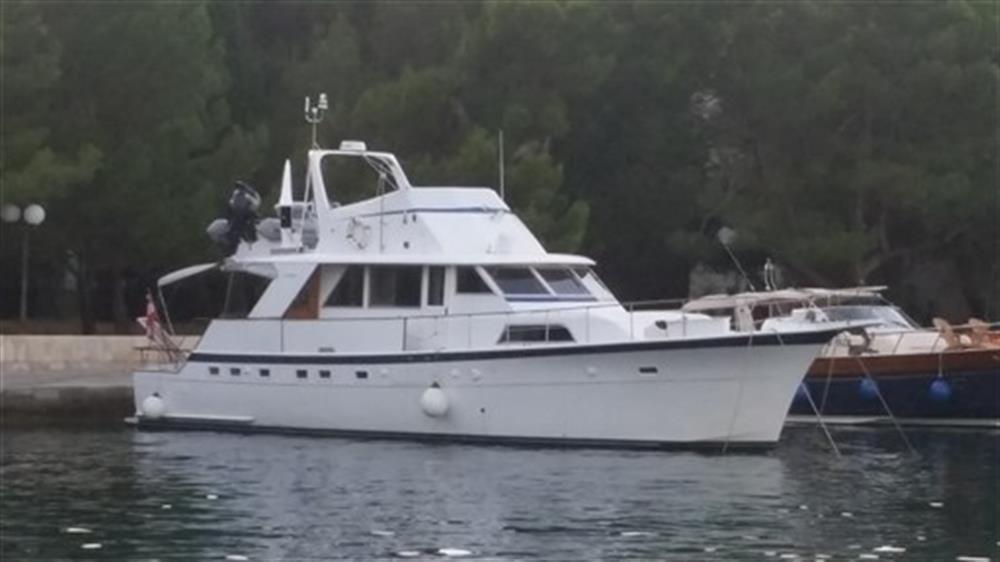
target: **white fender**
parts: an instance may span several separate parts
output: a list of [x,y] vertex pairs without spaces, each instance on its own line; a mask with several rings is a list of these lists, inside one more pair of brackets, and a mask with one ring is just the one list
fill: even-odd
[[441,388],[435,382],[431,387],[427,388],[420,397],[420,404],[423,411],[426,415],[433,417],[442,417],[446,415],[449,409],[449,405],[447,397]]
[[145,417],[152,419],[157,419],[163,416],[166,411],[166,407],[165,403],[158,395],[154,394],[144,399],[141,406],[141,414]]

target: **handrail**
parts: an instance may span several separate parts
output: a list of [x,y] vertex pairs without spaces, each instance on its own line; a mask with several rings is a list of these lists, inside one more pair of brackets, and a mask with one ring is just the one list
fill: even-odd
[[[580,305],[513,310],[509,309],[471,312],[452,313],[447,310],[443,313],[425,314],[403,314],[379,316],[360,316],[329,318],[320,318],[308,319],[315,321],[336,321],[340,322],[361,321],[398,320],[403,318],[414,319],[423,319],[508,315],[513,313],[524,314],[546,312],[559,312],[598,309],[606,309],[621,308],[630,313],[635,312],[634,306],[651,306],[661,304],[674,304],[687,302],[686,299],[661,299],[653,300],[622,302],[616,301],[591,303]],[[244,318],[220,318],[216,320],[239,321],[270,321],[283,320],[279,317],[262,317],[254,318],[246,317]],[[667,311],[681,312],[686,315],[700,313],[682,311],[678,309],[663,309],[658,311]],[[653,308],[653,312],[659,310]]]

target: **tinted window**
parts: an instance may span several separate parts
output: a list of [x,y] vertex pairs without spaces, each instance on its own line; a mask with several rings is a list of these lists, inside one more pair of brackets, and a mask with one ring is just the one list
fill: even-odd
[[486,269],[503,292],[509,295],[542,294],[549,294],[545,288],[528,268],[500,267]]
[[538,272],[553,290],[556,294],[563,295],[585,295],[589,294],[586,289],[573,272],[567,269],[551,269],[539,268]]
[[370,280],[369,291],[369,307],[420,307],[422,271],[422,266],[371,266],[369,276]]
[[474,267],[458,267],[456,270],[456,293],[493,293],[481,277]]
[[506,327],[499,340],[498,343],[518,342],[548,342],[574,341],[572,336],[566,327],[561,325],[511,325]]
[[592,283],[606,292],[610,294],[610,290],[607,287],[591,268],[587,268],[575,268],[574,270],[579,279],[583,281],[584,285],[588,283]]
[[428,289],[427,304],[432,306],[437,305],[442,305],[444,296],[444,267],[436,266],[428,267]]
[[362,266],[350,265],[346,270],[341,277],[337,285],[331,293],[325,303],[325,306],[331,307],[335,306],[344,307],[360,307],[363,303],[363,282],[364,272]]

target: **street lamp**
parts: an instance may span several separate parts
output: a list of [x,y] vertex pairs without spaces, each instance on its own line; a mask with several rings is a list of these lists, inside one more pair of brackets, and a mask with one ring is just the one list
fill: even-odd
[[5,204],[0,212],[0,216],[4,222],[13,224],[23,219],[25,226],[22,237],[22,256],[20,310],[20,322],[25,322],[27,318],[27,300],[29,273],[29,261],[30,245],[29,238],[31,227],[40,225],[45,220],[45,211],[43,207],[37,204],[28,205],[23,211],[16,205]]

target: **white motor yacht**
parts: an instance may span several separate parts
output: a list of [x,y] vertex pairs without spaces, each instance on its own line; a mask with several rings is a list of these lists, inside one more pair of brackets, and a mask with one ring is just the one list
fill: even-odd
[[[346,140],[337,150],[310,149],[302,198],[293,198],[290,164],[286,164],[275,218],[258,221],[251,213],[259,198],[245,186],[232,195],[230,219],[215,222],[209,231],[233,253],[220,263],[193,266],[161,278],[161,286],[213,268],[260,278],[267,286],[244,318],[215,318],[189,355],[172,352],[169,336],[158,337],[169,359],[134,373],[136,422],[143,427],[278,431],[451,440],[599,445],[735,447],[776,443],[794,393],[817,353],[839,330],[829,325],[775,333],[733,331],[728,320],[677,310],[630,310],[619,302],[593,272],[594,262],[586,257],[548,252],[492,188],[413,187],[393,154],[368,150],[364,143]],[[338,205],[338,186],[324,173],[331,158],[367,162],[379,179],[375,197]]]

